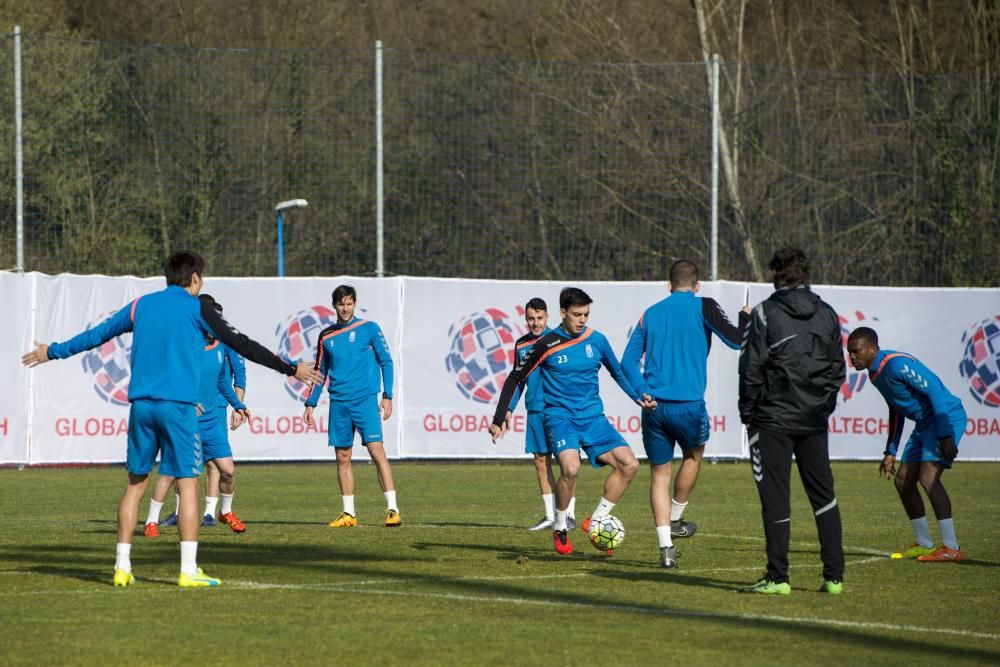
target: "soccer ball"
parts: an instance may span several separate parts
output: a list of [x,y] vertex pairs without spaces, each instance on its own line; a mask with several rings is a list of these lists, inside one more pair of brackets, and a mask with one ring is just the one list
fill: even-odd
[[591,542],[598,550],[605,551],[616,549],[622,545],[625,537],[625,530],[621,521],[616,517],[609,515],[596,520],[592,520],[589,528],[588,535]]

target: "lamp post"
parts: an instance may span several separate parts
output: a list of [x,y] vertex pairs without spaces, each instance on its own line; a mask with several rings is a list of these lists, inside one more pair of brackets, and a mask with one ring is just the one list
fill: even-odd
[[284,252],[283,229],[283,212],[290,209],[308,207],[308,202],[304,199],[294,199],[281,202],[276,205],[275,209],[277,220],[277,273],[278,277],[284,277]]

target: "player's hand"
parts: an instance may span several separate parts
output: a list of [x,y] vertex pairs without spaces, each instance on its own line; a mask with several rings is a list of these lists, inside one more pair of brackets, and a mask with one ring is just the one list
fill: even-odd
[[938,447],[941,454],[945,459],[950,462],[956,458],[958,451],[954,441],[953,437],[946,437],[938,440]]
[[234,409],[234,410],[231,416],[231,423],[230,428],[234,431],[245,422],[249,423],[251,418],[251,414],[248,408],[245,408],[241,410]]
[[203,416],[205,412],[204,408],[200,402],[198,403],[197,403],[195,407],[196,415],[199,417]]
[[503,437],[506,431],[507,430],[495,424],[490,424],[489,428],[489,432],[493,443],[495,444],[497,440]]
[[23,365],[30,367],[34,367],[42,364],[50,360],[48,356],[48,345],[34,340],[35,349],[28,353],[22,355],[21,360]]
[[879,466],[879,478],[892,479],[896,472],[895,459],[894,455],[885,455]]
[[744,314],[751,315],[752,313],[752,309],[748,306],[744,306],[741,310],[741,312],[746,313]]
[[392,399],[387,398],[383,398],[380,402],[380,411],[382,416],[383,422],[387,420],[391,417],[393,410]]
[[657,402],[651,396],[647,394],[643,394],[641,400],[637,403],[645,410],[650,411],[654,410],[657,406]]
[[307,406],[303,414],[303,420],[307,426],[314,426],[314,421],[313,414],[314,408],[310,406]]
[[323,383],[323,378],[320,372],[307,363],[301,362],[296,367],[294,377],[300,381],[311,386]]

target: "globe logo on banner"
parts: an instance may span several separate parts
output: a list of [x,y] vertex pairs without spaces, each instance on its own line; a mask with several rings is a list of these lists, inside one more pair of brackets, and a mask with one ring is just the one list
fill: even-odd
[[869,325],[869,320],[876,322],[880,319],[876,317],[868,318],[860,311],[855,311],[852,317],[839,316],[841,326],[842,346],[845,355],[846,375],[845,380],[842,384],[839,393],[839,402],[845,402],[861,391],[867,383],[867,370],[856,371],[851,364],[847,349],[847,343],[850,333],[857,327]]
[[[91,377],[95,391],[103,400],[113,405],[124,406],[129,405],[128,392],[131,371],[130,362],[132,343],[132,333],[125,333],[83,354],[82,361],[83,370]],[[114,314],[114,311],[102,315],[90,322],[86,328],[88,330],[98,325]]]
[[962,336],[964,347],[963,356],[959,366],[960,375],[968,380],[970,393],[980,403],[989,407],[1000,408],[1000,314],[992,318],[983,320],[969,328]]
[[[278,342],[277,355],[290,362],[315,363],[315,352],[321,332],[327,327],[337,322],[336,312],[325,306],[315,305],[309,309],[300,311],[291,315],[282,323],[277,326],[275,332]],[[286,378],[285,389],[294,400],[305,403],[311,391],[309,386],[290,376]]]
[[465,398],[480,403],[488,404],[494,402],[508,374],[515,364],[515,341],[528,330],[521,320],[524,314],[523,308],[517,307],[517,316],[513,319],[505,312],[497,308],[487,308],[482,312],[476,312],[462,318],[449,328],[450,349],[445,360],[447,370],[453,375],[459,390]]

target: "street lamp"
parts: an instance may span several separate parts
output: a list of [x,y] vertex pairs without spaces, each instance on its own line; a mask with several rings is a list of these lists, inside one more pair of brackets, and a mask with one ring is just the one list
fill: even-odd
[[284,277],[284,253],[283,230],[283,212],[290,209],[308,207],[308,202],[304,199],[295,199],[281,202],[275,206],[275,210],[277,218],[277,273],[278,277]]

